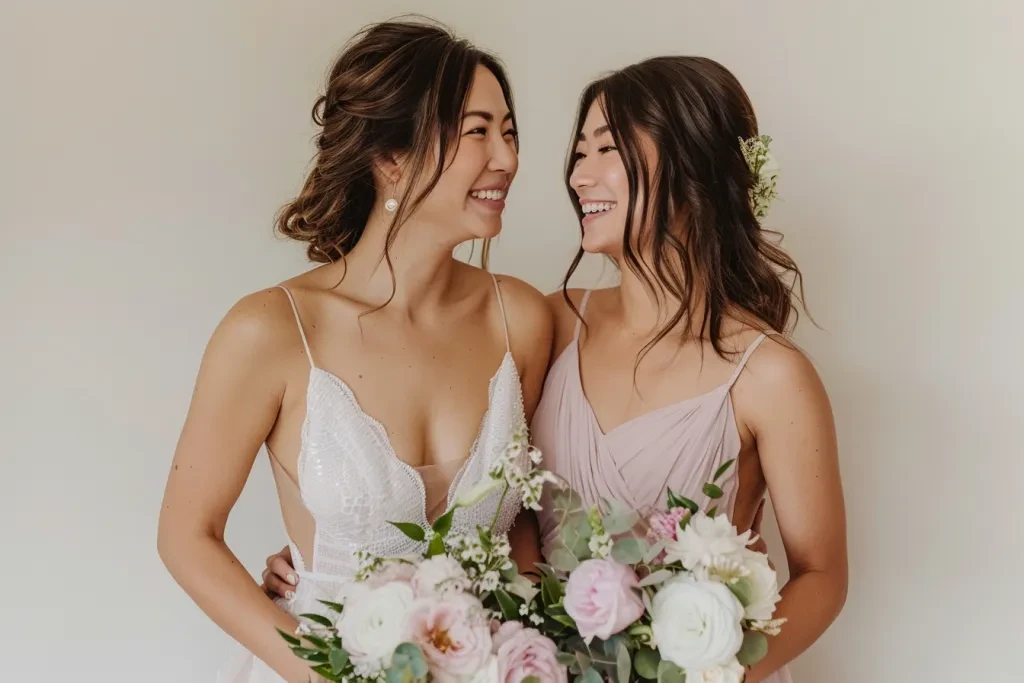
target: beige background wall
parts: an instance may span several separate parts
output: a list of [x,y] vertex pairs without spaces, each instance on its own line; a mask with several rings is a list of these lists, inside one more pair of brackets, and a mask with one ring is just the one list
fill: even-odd
[[[155,521],[166,471],[203,346],[216,321],[238,297],[305,268],[300,248],[271,237],[271,214],[297,188],[311,151],[308,113],[328,64],[345,38],[365,22],[414,8],[441,18],[507,60],[521,109],[522,160],[495,266],[551,290],[575,249],[577,231],[559,178],[576,97],[587,78],[641,57],[664,52],[708,54],[733,69],[748,88],[783,166],[782,199],[771,216],[806,273],[810,305],[823,331],[804,325],[798,335],[817,361],[835,402],[849,510],[852,581],[848,607],[828,635],[793,667],[800,682],[1020,681],[1024,610],[1020,425],[1024,420],[1020,190],[1024,149],[1021,133],[1024,5],[1014,1],[639,1],[405,2],[186,0],[169,2],[6,0],[0,7],[0,383],[0,554],[0,680],[83,681],[169,683],[211,680],[227,641],[172,583],[155,556]],[[265,460],[261,459],[230,524],[228,541],[254,570],[284,541]]]

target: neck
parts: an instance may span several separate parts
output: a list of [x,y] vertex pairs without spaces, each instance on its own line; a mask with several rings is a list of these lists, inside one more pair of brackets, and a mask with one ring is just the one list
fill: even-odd
[[391,214],[375,211],[368,222],[363,234],[356,246],[347,256],[343,265],[346,285],[359,292],[359,297],[371,305],[378,306],[388,302],[388,306],[409,310],[440,302],[450,290],[456,267],[453,251],[457,245],[436,238],[438,231],[429,225],[420,225],[414,220],[409,220],[397,230],[394,241],[387,251],[391,268],[385,255],[388,231],[391,224]]
[[[645,335],[656,333],[676,315],[684,304],[681,300],[655,281],[655,290],[651,291],[643,280],[628,268],[622,268],[621,273],[621,281],[618,292],[623,328]],[[704,308],[702,297],[703,290],[698,280],[695,284],[690,303],[692,310],[682,318],[669,333],[687,338],[699,335]]]

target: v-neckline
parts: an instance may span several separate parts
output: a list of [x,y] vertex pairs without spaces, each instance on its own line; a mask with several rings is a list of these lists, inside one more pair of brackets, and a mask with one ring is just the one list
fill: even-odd
[[623,429],[653,416],[681,408],[692,403],[697,403],[709,398],[729,387],[729,383],[723,383],[703,393],[678,401],[652,409],[624,421],[607,431],[603,428],[590,400],[587,396],[582,377],[582,361],[578,337],[571,341],[567,351],[571,350],[575,356],[573,364],[575,371],[576,384],[593,426],[599,438],[608,439]]
[[[310,384],[315,373],[328,379],[348,396],[358,416],[376,432],[392,461],[409,474],[416,484],[420,494],[421,522],[428,524],[426,486],[423,478],[416,468],[398,456],[385,425],[374,417],[363,408],[352,388],[336,374],[312,364],[310,374]],[[491,416],[495,384],[507,366],[511,365],[514,380],[518,381],[518,371],[510,349],[506,351],[497,369],[488,382],[488,404],[478,426],[477,434],[470,446],[469,452],[448,487],[446,507],[442,515],[450,511],[453,504],[453,494],[457,489],[468,466],[477,456],[481,437]],[[299,487],[301,491],[303,457],[306,451],[305,433],[310,415],[308,401],[311,394],[307,383],[307,405],[306,414],[303,421],[297,470],[299,474]]]

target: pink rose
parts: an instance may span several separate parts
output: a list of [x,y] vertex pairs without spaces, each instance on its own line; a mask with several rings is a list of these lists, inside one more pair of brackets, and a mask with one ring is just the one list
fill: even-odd
[[589,559],[580,564],[570,575],[565,588],[564,609],[574,619],[580,634],[587,642],[595,636],[604,640],[621,631],[641,617],[645,609],[638,591],[638,577],[631,568],[610,559]]
[[389,561],[377,571],[368,576],[364,583],[371,588],[377,588],[389,583],[394,582],[409,583],[417,569],[416,565],[412,563],[403,561]]
[[469,678],[486,664],[491,655],[492,645],[490,626],[479,601],[472,596],[456,593],[440,598],[429,598],[418,600],[412,609],[409,618],[409,639],[421,647],[427,661],[433,682],[441,683],[452,683]]
[[470,585],[468,578],[460,563],[446,555],[438,555],[421,562],[411,580],[411,584],[416,595],[421,598],[441,596],[448,592],[462,592],[468,589]]
[[494,636],[494,644],[498,662],[498,683],[519,683],[527,677],[534,676],[545,683],[567,683],[567,670],[557,660],[557,649],[554,643],[534,628],[525,628],[521,622],[507,622],[501,626]]

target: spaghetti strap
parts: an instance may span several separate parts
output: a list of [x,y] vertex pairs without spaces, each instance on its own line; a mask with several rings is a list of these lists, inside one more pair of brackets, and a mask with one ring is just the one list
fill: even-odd
[[286,287],[282,285],[277,285],[277,287],[283,290],[286,294],[289,300],[308,360],[311,368],[316,369],[306,335],[300,317],[296,302],[290,290]]
[[582,296],[578,310],[579,314],[575,326],[573,340],[578,341],[587,305],[592,291],[591,289],[587,289]]
[[730,389],[735,384],[752,354],[768,336],[768,333],[763,332],[749,345],[736,368],[727,385]]
[[507,352],[511,352],[509,333],[506,314],[500,287],[496,277],[492,272],[491,276],[493,280],[502,317],[503,326]]

